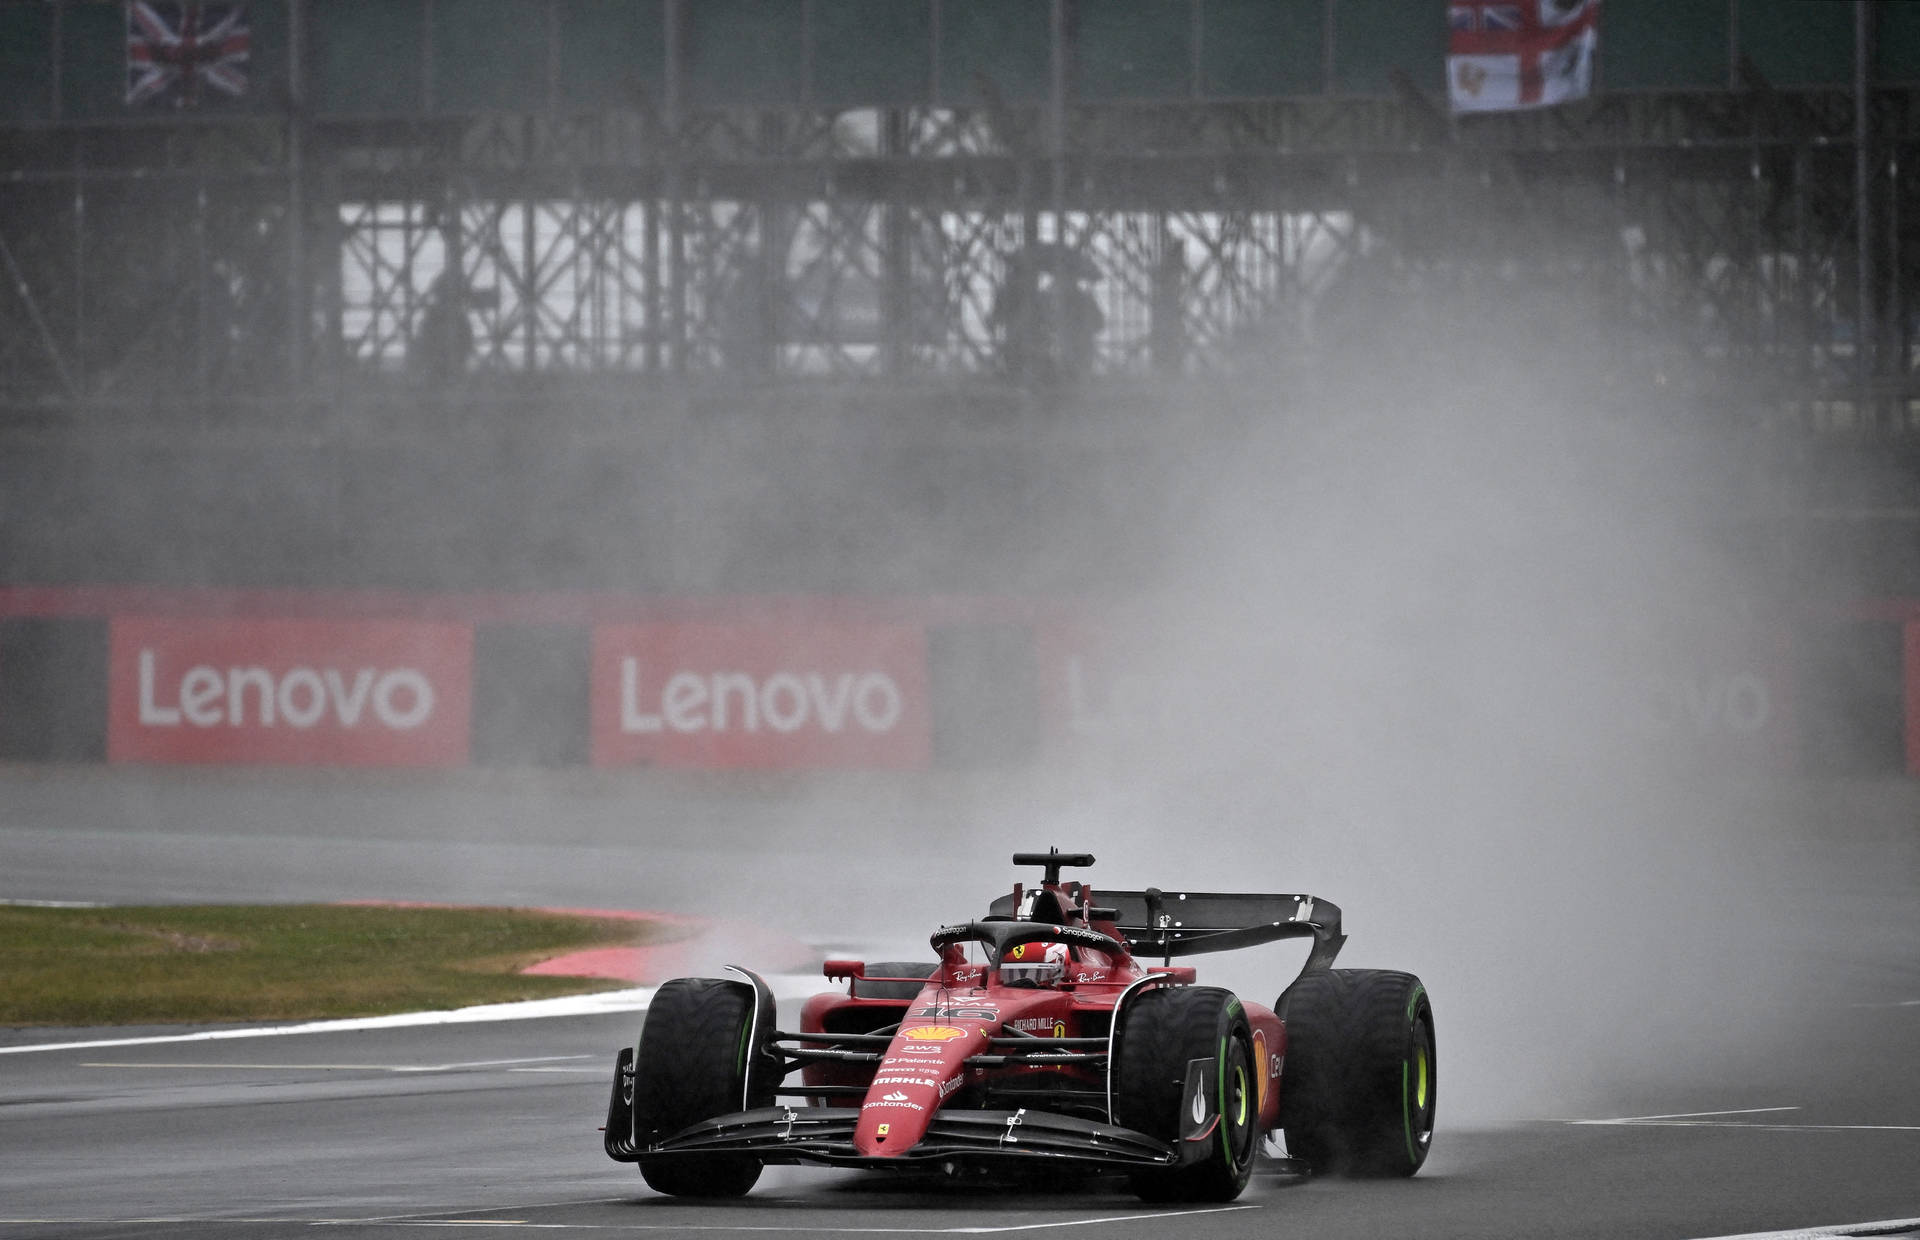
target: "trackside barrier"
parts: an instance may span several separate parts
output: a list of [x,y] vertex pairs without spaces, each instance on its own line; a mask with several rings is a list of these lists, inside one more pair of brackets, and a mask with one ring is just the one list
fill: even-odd
[[997,599],[742,598],[645,600],[619,596],[408,595],[387,592],[193,591],[105,587],[0,589],[0,760],[413,767],[566,766],[774,769],[971,767],[1033,761],[1046,732],[1039,718],[1035,633],[1053,624],[1045,607]]
[[[1124,654],[1087,607],[995,598],[752,597],[660,600],[611,595],[448,595],[368,591],[255,591],[0,587],[0,760],[417,767],[518,766],[746,770],[974,768],[1152,752],[1155,736],[1206,706],[1205,650],[1198,689],[1145,670],[1153,655]],[[1920,773],[1920,601],[1889,600],[1775,631],[1734,625],[1673,643],[1603,705],[1663,759],[1737,769]],[[1221,684],[1238,674],[1225,665],[1209,672]]]

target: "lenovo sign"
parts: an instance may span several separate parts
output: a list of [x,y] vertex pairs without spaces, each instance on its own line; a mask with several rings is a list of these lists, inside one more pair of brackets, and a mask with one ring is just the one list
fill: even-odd
[[929,761],[930,737],[924,633],[916,626],[795,621],[779,623],[673,623],[601,627],[593,633],[593,759],[596,766],[643,764],[709,768],[921,767]]
[[353,766],[454,766],[467,762],[472,639],[468,626],[418,622],[128,618],[114,620],[111,631],[108,752],[110,760],[136,762],[307,764]]

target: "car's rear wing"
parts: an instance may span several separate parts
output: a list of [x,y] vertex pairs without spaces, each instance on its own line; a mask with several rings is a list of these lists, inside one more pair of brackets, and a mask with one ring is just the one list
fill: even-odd
[[[1121,935],[1136,955],[1172,957],[1235,949],[1291,938],[1312,936],[1314,943],[1302,971],[1329,967],[1344,943],[1339,906],[1308,894],[1272,894],[1181,892],[1150,888],[1143,891],[1096,890],[1093,917],[1102,921],[1110,912]],[[1014,898],[1010,895],[997,898],[990,912],[1002,917],[1014,913]],[[1080,884],[1069,883],[1068,891],[1077,894]]]

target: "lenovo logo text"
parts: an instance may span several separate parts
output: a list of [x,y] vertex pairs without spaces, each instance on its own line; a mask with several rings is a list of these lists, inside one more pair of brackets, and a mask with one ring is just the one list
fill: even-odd
[[145,727],[289,727],[305,731],[327,722],[351,730],[367,720],[399,733],[419,728],[432,717],[436,700],[432,683],[425,673],[413,667],[347,669],[298,665],[277,673],[261,665],[217,667],[203,663],[188,667],[176,682],[159,683],[156,654],[144,648],[138,654],[138,722]]
[[714,732],[793,733],[812,726],[835,736],[857,729],[875,735],[890,733],[900,725],[905,709],[904,691],[892,676],[877,670],[832,673],[776,671],[762,678],[743,671],[674,672],[661,683],[657,693],[650,692],[640,659],[628,656],[619,659],[619,726],[623,733],[634,735]]
[[784,611],[777,622],[689,621],[597,627],[592,637],[592,756],[596,766],[635,764],[690,767],[785,769],[924,766],[930,747],[924,632],[914,626],[846,620],[799,611]]
[[224,763],[447,768],[468,761],[471,723],[472,629],[464,625],[412,620],[219,617],[125,617],[112,620],[110,639],[108,757],[115,762]]

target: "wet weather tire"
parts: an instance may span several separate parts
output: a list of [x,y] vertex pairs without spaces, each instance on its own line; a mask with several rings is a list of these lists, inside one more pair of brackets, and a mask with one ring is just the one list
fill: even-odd
[[[1121,1011],[1113,1065],[1114,1120],[1119,1124],[1162,1139],[1182,1152],[1181,1165],[1135,1175],[1131,1186],[1142,1199],[1159,1202],[1234,1200],[1248,1183],[1258,1144],[1258,1106],[1249,1027],[1242,1005],[1231,992],[1218,988],[1165,987],[1148,990],[1128,1000]],[[1190,1096],[1190,1076],[1200,1096]]]
[[1317,970],[1301,976],[1281,998],[1276,1008],[1287,1027],[1287,1047],[1281,1083],[1279,1120],[1290,1156],[1305,1160],[1314,1172],[1378,1178],[1412,1176],[1425,1161],[1431,1144],[1437,1093],[1437,1056],[1431,1005],[1423,984],[1412,974],[1383,970]]
[[[746,1094],[747,1071],[762,1048],[749,1046],[753,1015],[753,992],[743,984],[723,980],[684,978],[662,983],[649,1006],[635,1059],[634,1100],[635,1128],[643,1145],[706,1119],[772,1103],[778,1079],[764,1070],[755,1072],[753,1097]],[[692,1197],[740,1197],[749,1191],[760,1176],[761,1164],[753,1158],[725,1154],[650,1156],[642,1153],[637,1160],[646,1183],[661,1194]]]

